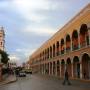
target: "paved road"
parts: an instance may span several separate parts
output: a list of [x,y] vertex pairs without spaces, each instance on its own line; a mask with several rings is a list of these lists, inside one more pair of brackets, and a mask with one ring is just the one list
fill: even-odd
[[79,81],[71,81],[72,85],[68,86],[68,85],[63,86],[62,84],[62,80],[61,80],[57,78],[47,76],[37,75],[30,75],[32,76],[28,75],[25,79],[24,77],[22,78],[18,78],[18,81],[13,83],[1,86],[0,85],[0,90],[90,90],[90,83],[83,82]]

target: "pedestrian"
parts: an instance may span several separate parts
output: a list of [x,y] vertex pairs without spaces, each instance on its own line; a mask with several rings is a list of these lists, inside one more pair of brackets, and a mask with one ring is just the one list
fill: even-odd
[[77,70],[78,78],[80,78],[80,72],[78,71]]
[[72,85],[71,84],[69,80],[69,77],[67,69],[65,72],[63,84],[64,86],[67,82],[68,85]]
[[84,79],[86,79],[86,71],[84,70],[83,76],[84,74]]

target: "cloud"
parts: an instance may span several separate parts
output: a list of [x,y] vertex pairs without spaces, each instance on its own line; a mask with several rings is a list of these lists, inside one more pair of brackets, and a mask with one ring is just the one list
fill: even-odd
[[43,0],[38,0],[38,2],[35,0],[13,0],[12,3],[17,10],[21,15],[21,17],[22,17],[27,20],[39,22],[45,19],[46,19],[46,17],[37,13],[38,10],[44,10],[49,9],[48,5],[49,6],[47,1]]
[[10,55],[9,57],[11,62],[12,61],[16,62],[20,61],[20,57],[17,56],[13,54],[14,55]]
[[54,28],[48,27],[32,27],[26,26],[28,27],[24,27],[26,28],[21,31],[24,33],[30,33],[31,34],[32,33],[43,36],[52,35],[56,32]]
[[[21,57],[15,53],[13,54],[12,54],[9,56],[10,60],[9,62],[14,62],[18,65],[17,66],[23,65],[21,64],[27,60],[24,59],[23,61],[23,57]],[[26,58],[26,57],[25,56],[25,58]]]
[[17,48],[16,51],[17,52],[19,53],[23,52],[25,56],[28,56],[27,53],[30,55],[32,53],[37,49],[32,49],[28,48],[30,49],[21,48]]
[[16,49],[17,54],[18,53],[22,53],[23,51],[23,55],[26,60],[27,62],[29,58],[29,55],[33,53],[33,51],[34,53],[36,49],[34,48],[24,49],[26,48],[20,48]]
[[48,11],[46,12],[51,11],[53,10],[54,11],[58,9],[63,10],[67,9],[68,7],[66,6],[68,6],[66,2],[61,0],[61,2],[60,0],[58,4],[58,1],[53,0],[55,1],[53,2],[50,0],[12,0],[12,3],[11,3],[16,10],[20,13],[21,17],[22,17],[27,20],[29,21],[38,22],[40,23],[41,22],[47,19],[48,19],[48,15],[45,15],[39,11]]

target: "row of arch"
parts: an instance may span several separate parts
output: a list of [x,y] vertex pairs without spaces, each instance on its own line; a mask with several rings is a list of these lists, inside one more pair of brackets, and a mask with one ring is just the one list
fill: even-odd
[[78,56],[74,56],[74,58],[73,59],[69,58],[66,59],[68,60],[64,60],[64,59],[51,62],[44,64],[40,66],[41,68],[40,67],[41,73],[53,75],[56,75],[62,77],[64,76],[65,69],[67,69],[70,77],[73,78],[71,77],[78,78],[90,79],[90,56],[86,53],[82,55],[84,56],[81,57],[81,61],[80,58]]
[[69,34],[65,35],[67,36],[61,39],[61,40],[56,42],[56,44],[54,44],[48,48],[44,50],[44,51],[39,54],[41,55],[38,55],[39,59],[41,60],[45,60],[59,55],[70,52],[70,51],[79,49],[80,48],[88,46],[90,43],[90,39],[89,41],[90,35],[89,36],[90,30],[89,32],[88,28],[86,24],[82,24],[80,28],[80,31],[79,32],[76,30],[73,31],[71,37]]

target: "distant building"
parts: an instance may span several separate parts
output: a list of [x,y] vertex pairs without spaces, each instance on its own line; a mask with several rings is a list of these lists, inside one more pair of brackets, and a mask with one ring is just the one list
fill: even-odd
[[5,47],[5,37],[4,28],[2,27],[0,27],[0,50],[4,51]]
[[30,66],[28,62],[26,62],[25,65],[25,69],[30,69]]
[[17,62],[12,60],[11,59],[8,63],[8,67],[12,69],[17,67]]
[[61,78],[64,77],[64,74],[66,67],[69,73],[69,77],[74,78],[86,79],[90,79],[90,4],[88,4],[85,8],[81,10],[78,14],[65,25],[47,41],[39,48],[38,48],[36,52],[35,52],[31,55],[29,60],[30,66],[31,67],[33,72],[39,72],[39,73],[51,75],[61,77]]

